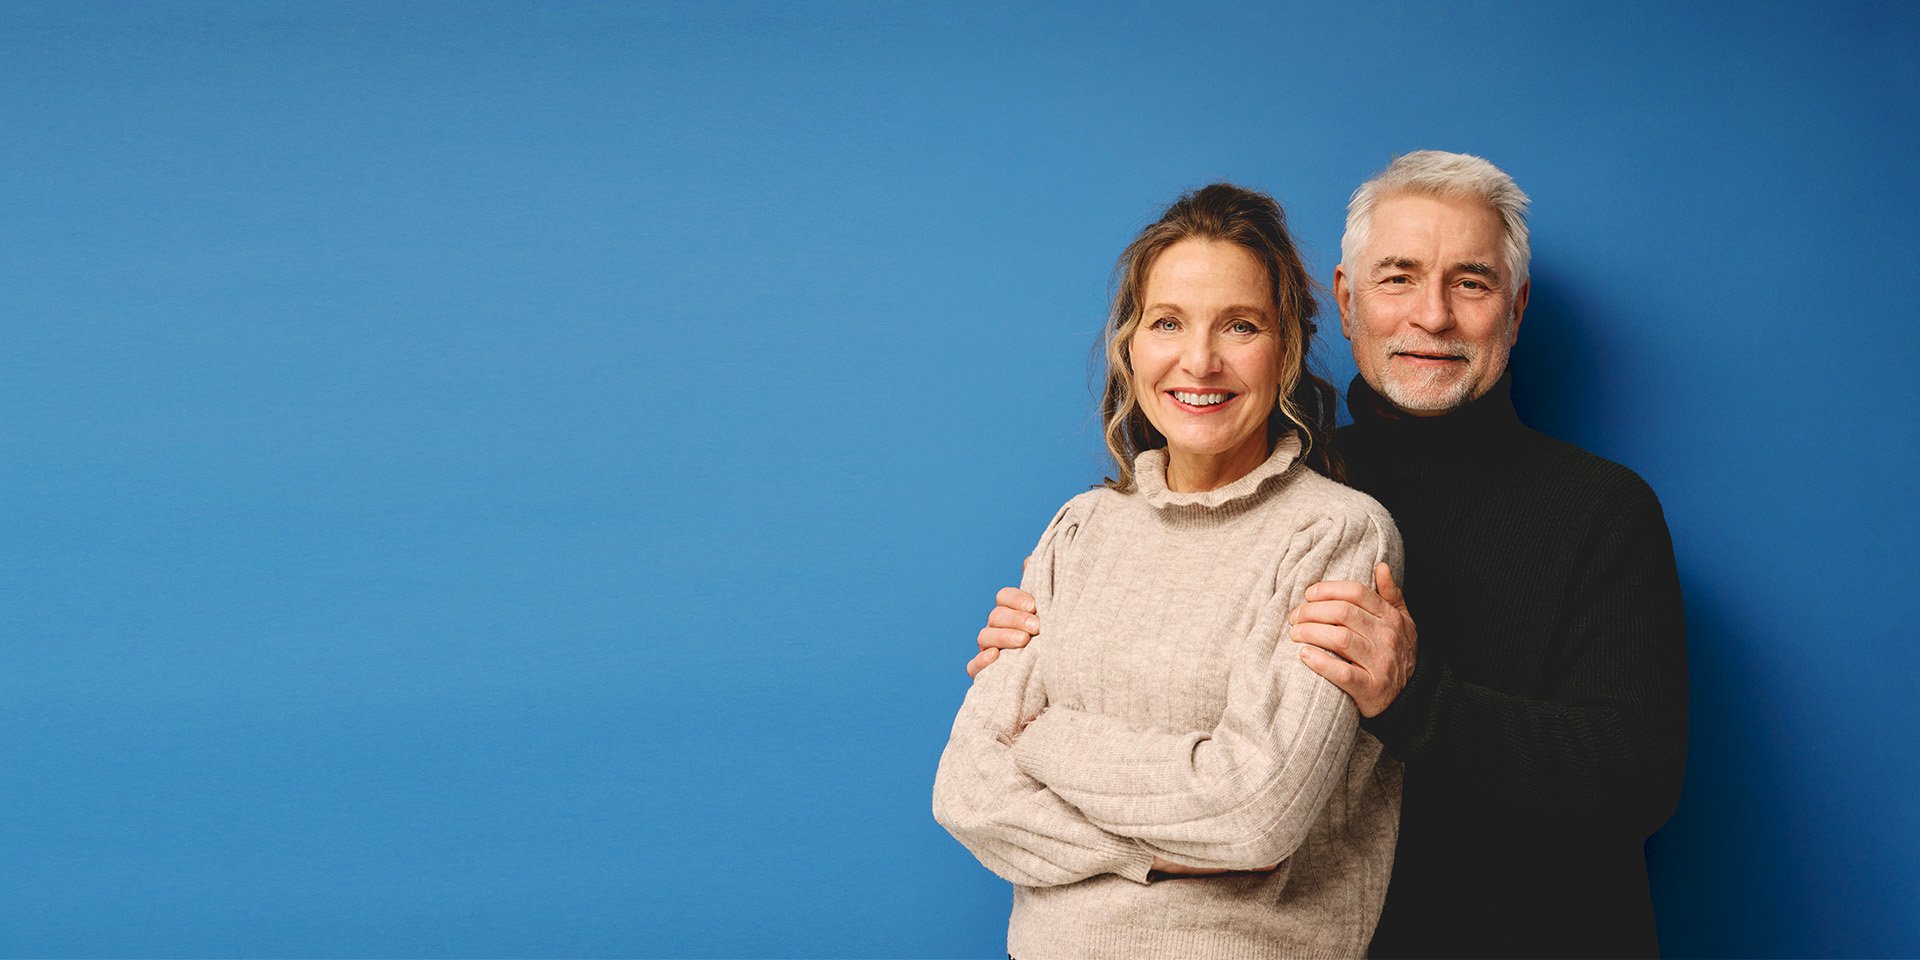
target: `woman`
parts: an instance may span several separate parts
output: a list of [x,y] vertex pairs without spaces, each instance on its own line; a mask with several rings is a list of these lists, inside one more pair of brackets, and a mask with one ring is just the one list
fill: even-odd
[[1013,957],[1217,957],[1363,955],[1384,897],[1397,828],[1400,769],[1359,726],[1352,700],[1302,664],[1285,634],[1287,616],[1310,584],[1323,579],[1369,580],[1382,559],[1399,575],[1400,542],[1387,514],[1376,502],[1332,480],[1332,388],[1305,368],[1315,300],[1278,206],[1265,195],[1217,183],[1183,197],[1126,248],[1107,332],[1108,377],[1101,410],[1118,477],[1069,501],[1048,526],[1030,560],[1022,587],[1036,598],[1045,633],[981,673],[961,706],[935,780],[934,816],[988,867],[1016,885],[1008,942]]

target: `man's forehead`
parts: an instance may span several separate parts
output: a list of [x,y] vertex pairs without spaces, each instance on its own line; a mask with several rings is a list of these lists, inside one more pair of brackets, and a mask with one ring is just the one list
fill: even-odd
[[1497,254],[1504,239],[1504,224],[1495,208],[1479,198],[1438,196],[1407,193],[1381,199],[1372,212],[1365,260],[1373,264],[1407,260],[1424,261],[1434,256],[1437,247],[1444,259],[1482,263],[1496,257],[1476,255],[1474,248],[1484,248],[1485,254]]

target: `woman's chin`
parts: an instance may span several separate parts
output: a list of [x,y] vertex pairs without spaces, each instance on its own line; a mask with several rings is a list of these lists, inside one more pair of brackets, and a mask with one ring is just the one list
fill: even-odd
[[1250,432],[1228,437],[1209,434],[1200,436],[1167,434],[1169,456],[1177,458],[1212,460],[1244,450],[1250,454],[1258,447],[1264,447],[1264,437],[1256,444]]

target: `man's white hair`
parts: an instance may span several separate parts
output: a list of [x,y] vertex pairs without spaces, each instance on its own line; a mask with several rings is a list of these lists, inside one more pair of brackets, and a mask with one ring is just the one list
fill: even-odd
[[1529,234],[1526,219],[1529,198],[1508,174],[1480,156],[1428,150],[1408,153],[1393,160],[1387,168],[1361,185],[1351,196],[1341,248],[1342,261],[1350,275],[1360,276],[1364,265],[1357,262],[1369,243],[1374,210],[1383,199],[1408,194],[1448,199],[1465,198],[1481,201],[1494,209],[1504,223],[1504,249],[1512,295],[1528,280],[1530,260]]

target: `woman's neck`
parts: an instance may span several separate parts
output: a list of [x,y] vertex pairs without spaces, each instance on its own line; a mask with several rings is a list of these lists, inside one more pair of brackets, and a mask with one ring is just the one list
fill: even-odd
[[1263,434],[1250,442],[1220,454],[1208,454],[1186,451],[1169,444],[1166,483],[1168,490],[1184,493],[1209,491],[1227,485],[1245,476],[1266,461],[1273,451]]

